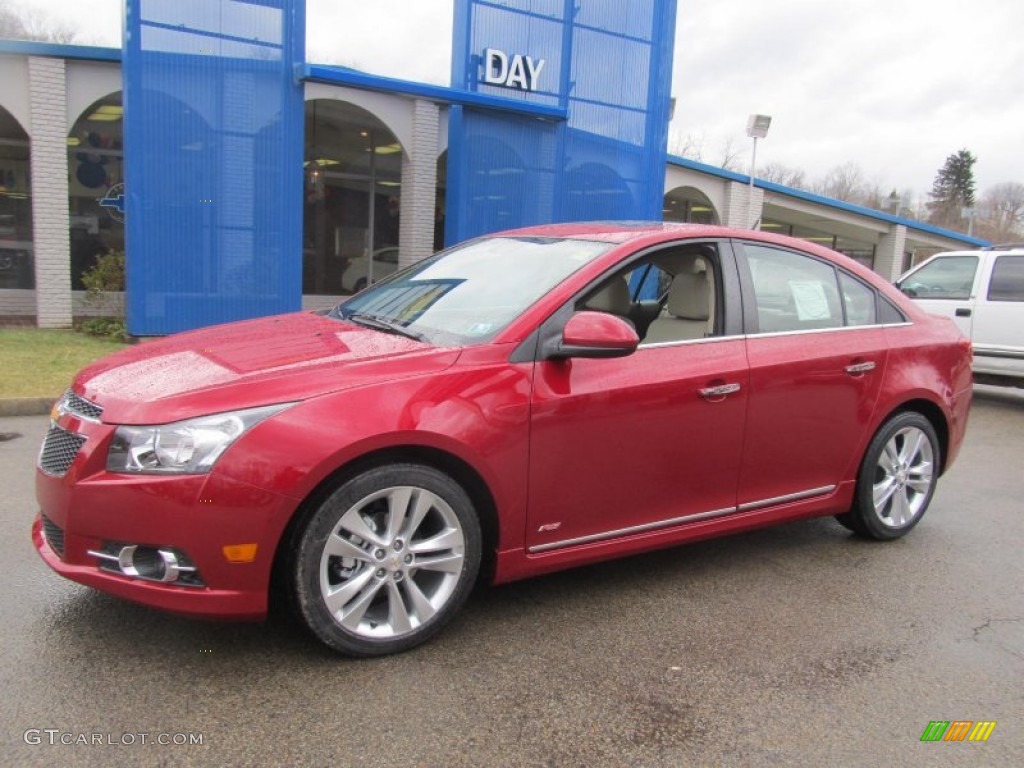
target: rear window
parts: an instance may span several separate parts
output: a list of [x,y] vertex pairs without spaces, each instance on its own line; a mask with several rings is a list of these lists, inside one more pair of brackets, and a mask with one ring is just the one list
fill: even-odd
[[987,298],[991,301],[1004,301],[1019,302],[1024,301],[1024,256],[1014,256],[1004,255],[997,258],[994,264]]

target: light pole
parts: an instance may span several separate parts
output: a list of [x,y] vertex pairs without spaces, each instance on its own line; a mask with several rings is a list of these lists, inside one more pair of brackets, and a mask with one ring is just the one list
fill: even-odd
[[750,225],[751,229],[756,229],[760,216],[755,219],[752,215],[754,199],[754,182],[756,167],[756,159],[757,139],[766,137],[772,119],[769,115],[751,114],[748,119],[747,128],[747,134],[753,141],[752,155],[749,179],[748,202],[748,219],[753,219]]
[[899,216],[901,205],[901,197],[894,188],[887,199],[888,206],[894,215]]
[[973,236],[973,228],[976,209],[972,206],[966,206],[961,208],[961,217],[967,219],[968,223],[967,233],[968,237]]

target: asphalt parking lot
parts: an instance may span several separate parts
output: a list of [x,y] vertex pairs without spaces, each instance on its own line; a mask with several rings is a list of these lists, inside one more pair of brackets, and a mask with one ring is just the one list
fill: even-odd
[[[909,537],[887,545],[857,539],[830,519],[797,523],[478,592],[449,629],[428,646],[397,657],[362,662],[334,656],[282,618],[263,625],[226,625],[175,618],[102,595],[53,575],[32,551],[28,530],[34,513],[33,466],[46,417],[0,418],[0,546],[6,585],[0,594],[1,765],[322,765],[355,766],[1024,765],[1024,439],[1024,393],[978,387],[966,444],[956,466],[942,479],[928,515]],[[922,733],[932,720],[997,721],[986,743],[920,742]]]

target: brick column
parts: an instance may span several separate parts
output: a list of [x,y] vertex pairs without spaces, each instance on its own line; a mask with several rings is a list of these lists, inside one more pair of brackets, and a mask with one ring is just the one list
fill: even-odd
[[902,273],[906,241],[907,230],[904,225],[893,224],[889,231],[880,237],[875,254],[874,269],[887,280],[892,282]]
[[37,326],[44,328],[66,328],[72,325],[72,303],[70,270],[69,195],[66,132],[67,119],[65,61],[58,58],[28,57],[31,119],[31,145],[32,203]]
[[752,200],[748,184],[732,181],[727,182],[724,209],[722,213],[722,225],[744,229],[750,229],[755,221],[759,221],[762,215],[764,192],[761,188],[754,187]]
[[435,103],[416,99],[413,106],[412,146],[404,148],[403,156],[400,204],[399,267],[403,267],[433,254],[439,125],[439,109]]

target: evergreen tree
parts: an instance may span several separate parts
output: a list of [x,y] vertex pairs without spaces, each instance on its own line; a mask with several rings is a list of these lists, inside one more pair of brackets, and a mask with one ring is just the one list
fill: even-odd
[[938,172],[930,193],[931,201],[928,206],[930,212],[929,221],[944,227],[963,227],[962,208],[974,208],[975,198],[975,186],[973,167],[977,159],[969,150],[963,149],[948,156],[943,167]]

